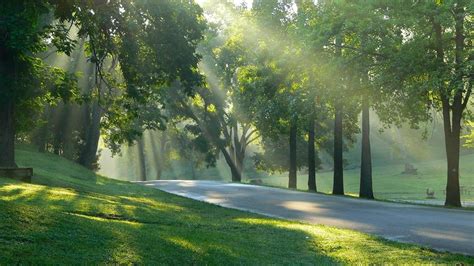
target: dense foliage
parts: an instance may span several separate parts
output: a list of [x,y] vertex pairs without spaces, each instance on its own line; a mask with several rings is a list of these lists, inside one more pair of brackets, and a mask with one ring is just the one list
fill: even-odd
[[[467,146],[472,146],[472,136],[464,128],[471,117],[470,106],[474,57],[472,48],[473,4],[466,0],[422,1],[350,1],[258,0],[237,6],[233,1],[203,0],[202,8],[192,1],[176,0],[155,1],[137,0],[89,1],[3,1],[0,5],[0,77],[0,149],[5,150],[0,157],[0,166],[14,166],[13,146],[16,139],[32,141],[44,151],[51,151],[77,161],[90,168],[96,167],[100,136],[112,151],[119,152],[125,143],[138,142],[140,161],[145,157],[143,132],[148,130],[161,153],[157,168],[165,168],[172,156],[191,161],[193,166],[215,166],[222,155],[235,182],[241,182],[247,159],[251,155],[255,167],[266,172],[289,172],[289,188],[297,188],[297,170],[308,169],[308,189],[317,191],[316,170],[321,166],[322,156],[330,157],[333,173],[333,194],[344,194],[345,151],[356,143],[356,134],[361,133],[360,150],[360,197],[374,199],[372,168],[371,123],[375,114],[384,129],[406,125],[416,129],[440,115],[443,121],[447,167],[446,205],[460,206],[459,159],[464,134]],[[81,74],[78,66],[59,67],[40,57],[48,53],[65,55],[73,61],[87,61],[88,70]],[[67,112],[74,113],[85,127],[66,126]],[[167,140],[157,139],[167,135],[175,147],[170,149]],[[139,167],[146,173],[146,164],[142,162]],[[32,131],[34,120],[40,129]],[[164,135],[153,132],[167,129]]]

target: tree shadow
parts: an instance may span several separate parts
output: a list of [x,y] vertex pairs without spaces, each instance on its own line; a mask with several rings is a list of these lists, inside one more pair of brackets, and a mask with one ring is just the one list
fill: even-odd
[[[320,227],[290,222],[224,208],[191,200],[152,189],[127,183],[105,181],[99,184],[92,182],[78,189],[75,184],[63,188],[24,184],[0,179],[0,262],[7,264],[122,264],[224,265],[260,265],[277,264],[281,265],[336,264],[343,262],[359,262],[341,254],[363,253],[364,258],[373,258],[372,252],[380,252],[379,257],[396,248],[400,250],[400,245],[367,236],[361,239],[358,233],[324,230]],[[402,246],[403,252],[394,254],[408,256],[412,246]],[[431,257],[432,253],[427,252],[425,258],[417,257],[422,262]],[[358,237],[359,241],[349,242],[351,237]],[[92,191],[85,191],[96,184]],[[354,255],[357,260],[362,255]]]

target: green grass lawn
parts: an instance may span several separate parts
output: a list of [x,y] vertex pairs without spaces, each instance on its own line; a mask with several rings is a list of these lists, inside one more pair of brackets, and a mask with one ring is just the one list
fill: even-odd
[[[415,165],[418,170],[419,175],[405,175],[400,173],[404,170],[404,165],[395,165],[375,166],[373,169],[373,184],[375,197],[380,199],[395,200],[421,200],[426,199],[426,189],[429,188],[435,191],[436,200],[444,200],[444,191],[446,184],[446,164],[444,160],[436,160],[423,163],[416,163]],[[462,201],[469,202],[474,202],[474,154],[462,156],[461,165],[461,176],[460,180],[461,186],[468,187],[471,191],[461,195]],[[360,170],[358,169],[344,171],[345,192],[351,195],[358,195],[359,189]],[[333,173],[331,172],[317,173],[317,181],[318,191],[325,193],[332,193]],[[288,178],[287,174],[281,174],[263,178],[264,184],[274,186],[283,187],[287,187],[288,183]],[[307,175],[300,174],[298,177],[298,189],[307,190]]]
[[119,263],[192,265],[197,264],[224,265],[313,264],[353,263],[374,264],[425,263],[474,264],[474,258],[446,253],[441,253],[411,245],[392,242],[365,234],[352,231],[275,219],[198,202],[137,185],[96,176],[91,172],[66,160],[50,154],[40,154],[26,150],[19,150],[17,154],[20,166],[34,166],[36,177],[33,185],[0,178],[0,264],[88,264]]

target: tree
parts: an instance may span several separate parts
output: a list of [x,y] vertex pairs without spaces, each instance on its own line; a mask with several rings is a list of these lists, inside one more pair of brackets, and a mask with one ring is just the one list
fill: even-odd
[[[36,54],[46,49],[48,41],[60,51],[70,55],[76,43],[68,37],[69,31],[74,24],[78,29],[78,37],[89,40],[86,46],[90,61],[95,67],[96,83],[94,95],[97,99],[97,103],[105,112],[102,120],[100,113],[94,112],[94,121],[101,121],[107,142],[111,148],[118,148],[120,144],[126,141],[130,142],[139,137],[145,128],[160,128],[164,120],[156,117],[140,120],[141,124],[137,124],[137,117],[151,115],[150,109],[160,110],[163,105],[158,102],[161,87],[179,79],[189,92],[202,81],[196,67],[200,57],[196,52],[196,47],[204,29],[202,11],[199,6],[188,1],[106,1],[83,2],[50,0],[39,3],[32,1],[23,2],[3,1],[0,7],[0,12],[5,19],[1,21],[0,28],[3,38],[0,43],[0,69],[2,76],[2,98],[0,122],[2,126],[0,148],[5,151],[0,158],[0,166],[14,166],[15,117],[14,113],[15,107],[48,94],[46,89],[34,91],[40,87],[26,78],[39,80],[42,67]],[[96,133],[91,138],[87,138],[89,150],[80,161],[89,166],[91,157],[95,157],[98,138]],[[66,98],[70,97],[74,91],[71,86],[62,85],[58,82],[51,82],[56,86],[51,95]],[[111,65],[107,62],[116,60],[119,64],[120,76],[109,75],[104,69]],[[56,78],[60,81],[74,81],[63,74]],[[46,20],[47,15],[53,16]],[[46,82],[36,82],[41,85]]]
[[355,109],[357,109],[357,103],[349,96],[353,95],[351,75],[353,62],[348,63],[347,60],[349,50],[343,44],[351,38],[346,32],[345,26],[346,14],[340,10],[340,2],[328,1],[319,1],[315,3],[308,1],[297,1],[299,21],[300,21],[298,29],[307,50],[313,51],[317,56],[319,67],[317,72],[319,89],[322,91],[323,99],[329,103],[334,117],[333,124],[333,148],[332,152],[333,158],[333,169],[334,173],[333,180],[333,194],[344,195],[344,163],[343,150],[353,143],[354,139],[354,134],[358,131],[355,126],[357,119]]
[[396,84],[399,92],[409,95],[412,100],[424,99],[425,109],[433,108],[441,112],[443,117],[447,166],[446,206],[461,206],[459,180],[460,136],[464,118],[468,113],[468,106],[472,91],[472,46],[469,34],[472,30],[471,16],[473,7],[469,1],[457,0],[450,1],[418,2],[405,1],[394,3],[387,3],[387,17],[393,25],[399,36],[393,40],[394,45],[390,46],[391,51],[384,65],[385,78]]
[[46,15],[50,12],[51,5],[57,5],[57,1],[44,1],[40,2],[34,1],[21,2],[15,1],[3,1],[0,5],[0,13],[2,17],[0,24],[0,106],[0,151],[0,167],[15,167],[14,147],[15,137],[19,125],[23,123],[19,118],[26,118],[20,113],[27,114],[26,110],[18,109],[22,107],[37,107],[33,102],[49,94],[51,99],[61,97],[67,100],[76,89],[67,82],[74,80],[64,72],[57,69],[50,69],[46,66],[34,55],[46,48],[45,39],[49,39],[59,51],[70,54],[74,43],[63,34],[68,30],[63,24],[50,25]]
[[178,83],[173,92],[168,94],[169,99],[167,107],[171,110],[171,117],[176,117],[178,121],[189,123],[188,127],[203,146],[212,146],[218,153],[208,152],[208,159],[222,154],[231,172],[233,182],[241,182],[244,162],[248,146],[257,140],[258,134],[253,125],[253,121],[243,111],[237,98],[238,87],[235,81],[235,76],[240,64],[242,53],[241,47],[236,46],[235,37],[228,28],[224,17],[219,14],[220,9],[223,8],[234,14],[239,14],[239,10],[233,4],[220,2],[212,6],[210,16],[217,21],[223,21],[210,25],[205,38],[200,46],[199,51],[203,56],[200,66],[200,70],[206,77],[206,85],[196,88],[193,99],[177,99],[182,97],[183,93]]

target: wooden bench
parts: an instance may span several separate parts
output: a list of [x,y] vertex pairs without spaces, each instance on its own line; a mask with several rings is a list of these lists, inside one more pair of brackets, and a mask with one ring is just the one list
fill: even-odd
[[13,179],[18,180],[24,182],[31,183],[31,181],[33,174],[33,168],[0,168],[0,177],[4,177]]

